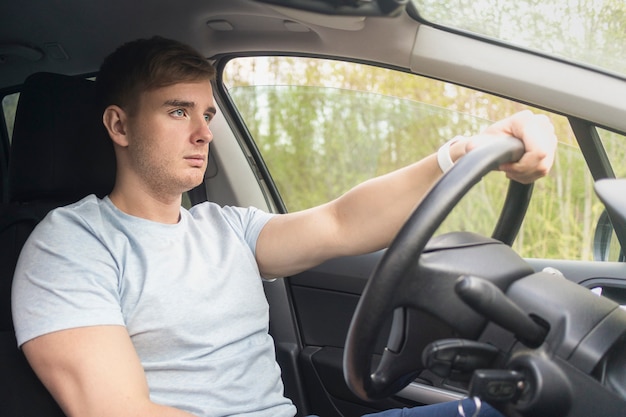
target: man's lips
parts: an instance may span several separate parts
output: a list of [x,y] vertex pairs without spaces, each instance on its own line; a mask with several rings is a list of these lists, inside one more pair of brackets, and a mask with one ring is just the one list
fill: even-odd
[[192,166],[203,166],[206,159],[206,155],[189,155],[191,156],[186,156],[184,159],[188,161]]

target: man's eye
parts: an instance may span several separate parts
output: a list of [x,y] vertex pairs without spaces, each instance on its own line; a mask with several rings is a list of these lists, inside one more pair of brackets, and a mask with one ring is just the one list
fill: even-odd
[[209,123],[211,120],[211,116],[212,115],[206,114],[205,113],[204,118],[207,124],[209,124]]
[[185,114],[184,110],[180,109],[175,109],[171,114],[178,117],[183,117]]

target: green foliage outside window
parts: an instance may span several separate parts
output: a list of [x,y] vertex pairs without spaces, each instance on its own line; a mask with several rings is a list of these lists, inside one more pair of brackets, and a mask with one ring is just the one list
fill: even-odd
[[[359,64],[293,57],[263,57],[232,60],[225,69],[225,84],[265,161],[286,206],[292,212],[332,200],[362,181],[414,162],[433,152],[446,140],[456,135],[477,133],[491,122],[527,107],[518,103],[473,90],[409,74]],[[536,183],[533,201],[514,247],[522,256],[567,259],[591,259],[594,228],[602,208],[593,191],[593,183],[566,119],[550,113],[560,141],[555,167],[549,177]],[[439,231],[468,230],[489,235],[496,221],[508,183],[503,174],[491,173],[476,186],[446,221]]]

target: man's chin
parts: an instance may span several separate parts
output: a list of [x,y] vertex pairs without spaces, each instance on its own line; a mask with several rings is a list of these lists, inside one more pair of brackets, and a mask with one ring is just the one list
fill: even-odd
[[182,188],[184,190],[181,192],[187,192],[199,186],[203,183],[204,177],[205,176],[203,176],[198,179],[197,178],[189,179]]

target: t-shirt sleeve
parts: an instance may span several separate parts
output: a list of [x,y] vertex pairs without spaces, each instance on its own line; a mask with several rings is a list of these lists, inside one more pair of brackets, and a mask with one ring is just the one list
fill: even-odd
[[224,206],[222,212],[225,218],[243,239],[247,244],[253,254],[255,254],[257,241],[261,231],[266,224],[275,214],[268,213],[254,207],[242,208],[238,207]]
[[12,301],[13,317],[18,346],[36,337],[53,332],[73,328],[98,325],[124,325],[120,304],[118,286],[119,271],[114,259],[104,243],[88,224],[76,214],[66,209],[57,209],[49,214],[35,229],[27,241],[20,255],[13,280]]

